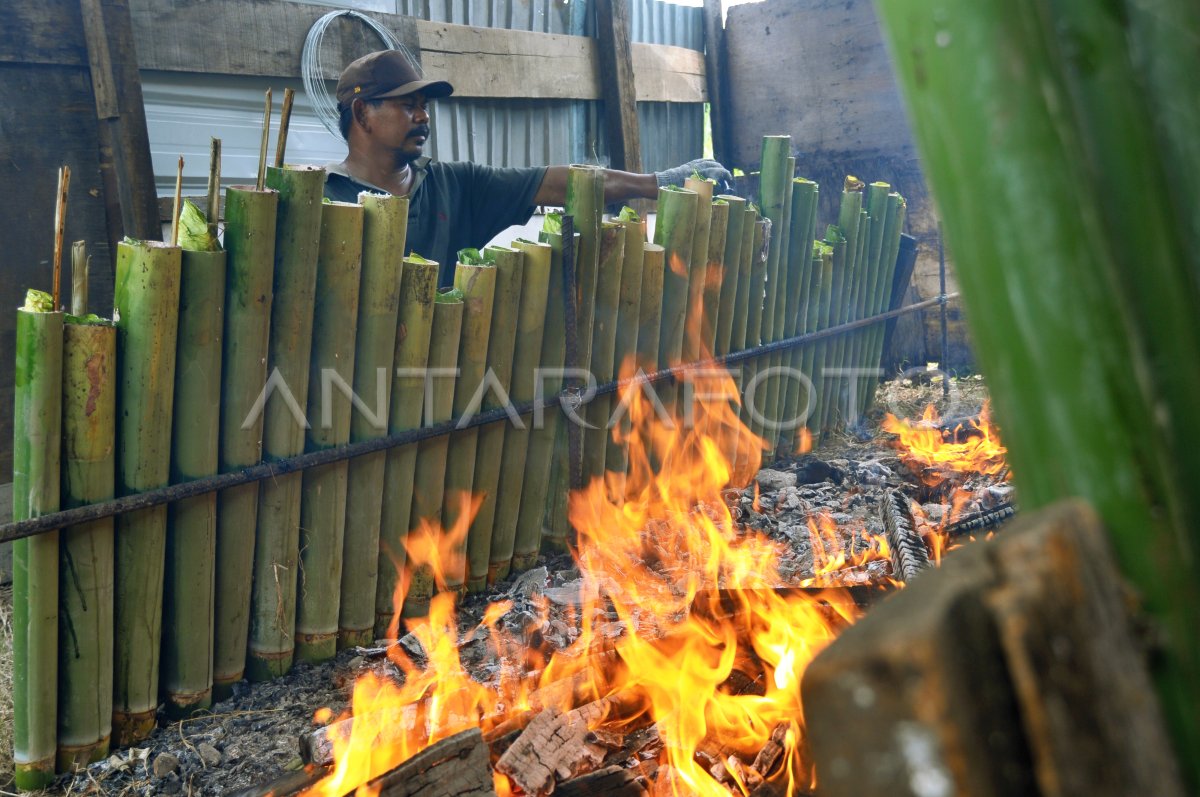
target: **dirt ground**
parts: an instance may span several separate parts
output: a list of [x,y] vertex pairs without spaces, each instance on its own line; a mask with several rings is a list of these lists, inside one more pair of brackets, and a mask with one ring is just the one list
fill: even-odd
[[[160,726],[149,740],[136,748],[119,751],[72,778],[64,776],[56,782],[52,793],[112,795],[223,795],[238,788],[260,784],[302,767],[297,738],[314,729],[315,710],[328,706],[336,715],[345,709],[354,677],[366,669],[385,666],[363,651],[347,651],[323,665],[299,665],[284,678],[265,684],[238,684],[234,697],[214,706],[211,713]],[[884,490],[904,487],[909,478],[884,436],[877,436],[880,421],[888,411],[900,417],[918,417],[929,402],[935,405],[944,419],[975,416],[987,397],[986,385],[980,377],[951,381],[947,398],[940,383],[888,382],[881,386],[877,402],[857,431],[832,436],[810,458],[794,458],[771,464],[771,470],[785,475],[786,485],[773,492],[764,489],[756,505],[752,487],[729,499],[738,520],[792,546],[780,570],[788,577],[802,579],[812,574],[813,554],[804,522],[816,511],[830,513],[841,527],[877,533],[882,529],[876,513]],[[460,614],[465,664],[471,660],[472,633],[490,599],[513,599],[512,626],[523,622],[531,593],[568,596],[580,576],[569,558],[538,562],[542,567],[495,586],[490,594],[467,599]],[[0,795],[11,791],[12,674],[11,637],[11,592],[0,593]],[[543,631],[561,637],[562,647],[570,641],[572,629],[554,618]],[[824,477],[807,481],[803,475],[818,461]],[[487,666],[485,653],[473,661],[480,667]]]

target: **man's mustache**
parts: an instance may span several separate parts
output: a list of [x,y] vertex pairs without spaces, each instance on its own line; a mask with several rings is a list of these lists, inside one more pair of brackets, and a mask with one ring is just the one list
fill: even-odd
[[419,136],[429,138],[430,134],[430,128],[426,125],[415,127],[406,137],[417,137]]

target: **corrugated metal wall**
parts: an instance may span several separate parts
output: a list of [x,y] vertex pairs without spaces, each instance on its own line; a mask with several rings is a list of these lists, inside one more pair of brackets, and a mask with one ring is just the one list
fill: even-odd
[[[143,71],[142,80],[154,167],[161,197],[173,193],[176,158],[185,156],[185,193],[204,193],[210,135],[222,138],[224,184],[252,181],[257,168],[265,79]],[[576,162],[607,163],[601,107],[597,102],[558,100],[494,100],[454,97],[437,102],[428,153],[439,160],[467,160],[499,166],[543,165]],[[593,28],[584,0],[308,0],[317,5],[404,14],[433,21],[589,36]],[[701,156],[703,147],[703,105],[696,103],[639,103],[643,169],[657,170]],[[632,40],[703,49],[702,9],[658,0],[631,0]],[[284,87],[296,89],[287,153],[287,162],[320,164],[344,158],[345,142],[327,132],[318,120],[299,80],[270,82],[276,101],[276,121]],[[271,132],[270,153],[274,153],[275,131]]]

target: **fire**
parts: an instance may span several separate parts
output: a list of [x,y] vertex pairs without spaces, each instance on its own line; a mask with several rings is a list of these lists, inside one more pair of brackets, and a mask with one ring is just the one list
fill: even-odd
[[[500,730],[549,705],[565,711],[592,700],[609,699],[612,709],[588,724],[619,730],[654,726],[663,745],[650,782],[655,795],[748,795],[764,774],[790,796],[812,787],[815,777],[803,754],[805,735],[799,685],[807,664],[860,613],[843,589],[787,589],[777,567],[785,551],[780,543],[738,525],[721,493],[732,484],[745,483],[759,467],[763,442],[739,421],[733,379],[706,371],[694,394],[702,398],[689,423],[665,424],[643,385],[631,384],[621,399],[628,412],[629,475],[619,483],[599,479],[569,497],[569,515],[577,534],[576,555],[583,581],[576,642],[547,661],[501,627],[506,605],[491,606],[475,634],[485,634],[503,661],[500,681],[484,685],[471,678],[461,663],[452,592],[435,595],[428,618],[404,621],[428,658],[418,663],[395,644],[388,655],[405,676],[402,685],[369,673],[354,686],[352,732],[334,740],[335,770],[309,793],[314,795],[373,794],[368,783],[427,746],[468,728]],[[476,502],[446,534],[426,526],[408,541],[409,565],[429,567],[444,591],[443,573],[455,566]],[[814,569],[817,576],[888,554],[880,538],[848,562],[830,518],[813,521]],[[767,773],[758,773],[746,764],[771,740],[783,751]],[[521,793],[505,774],[494,774],[498,795]],[[410,579],[401,578],[396,599],[399,607]]]
[[938,413],[932,404],[927,406],[920,420],[915,423],[899,419],[889,413],[881,425],[882,430],[899,435],[896,445],[901,451],[901,457],[928,487],[937,487],[956,474],[998,475],[1006,470],[1006,448],[1001,444],[998,432],[990,420],[990,404],[985,402],[978,419],[971,421],[965,430],[960,423],[954,430],[944,430]]

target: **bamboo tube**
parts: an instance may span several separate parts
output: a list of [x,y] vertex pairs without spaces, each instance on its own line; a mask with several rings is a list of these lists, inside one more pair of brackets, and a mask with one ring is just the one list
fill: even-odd
[[712,202],[707,264],[704,275],[702,329],[701,356],[711,356],[715,353],[716,343],[717,323],[720,307],[722,285],[725,269],[725,254],[729,229],[730,206],[727,200],[717,197]]
[[[777,317],[777,300],[782,296],[780,260],[787,255],[783,244],[789,219],[787,212],[790,198],[790,184],[793,174],[787,170],[791,138],[786,135],[769,135],[763,137],[761,146],[759,192],[762,215],[770,221],[764,297],[759,343],[773,342]],[[775,409],[771,401],[773,384],[777,393],[777,380],[767,377],[758,386],[763,398],[758,404],[761,421],[751,425],[761,437],[767,434],[763,421],[770,422]],[[767,370],[773,363],[771,354],[752,361],[755,371]]]
[[[536,560],[543,536],[543,517],[551,487],[555,483],[553,469],[556,434],[562,422],[558,407],[550,407],[541,418],[535,415],[529,441],[526,463],[527,470],[523,485],[511,568],[517,572],[528,569]],[[553,375],[553,369],[560,369],[564,364],[566,331],[565,322],[563,253],[563,240],[560,233],[542,230],[541,237],[552,249],[545,326],[540,357],[542,368],[550,371],[551,376],[535,388],[540,388],[539,396],[555,396],[562,388],[562,377]]]
[[740,197],[729,195],[722,195],[718,197],[728,205],[728,223],[725,240],[725,249],[721,261],[723,265],[720,281],[719,302],[715,320],[714,353],[720,357],[731,352],[730,346],[737,289],[746,201]]
[[208,237],[215,242],[218,238],[218,233],[220,214],[220,189],[221,139],[212,137],[210,141],[210,166],[207,199],[207,215]]
[[[986,371],[1023,507],[1040,507],[1067,495],[1083,496],[1103,515],[1117,559],[1164,635],[1153,672],[1179,761],[1193,793],[1200,782],[1200,663],[1200,590],[1195,561],[1197,456],[1194,404],[1196,369],[1185,365],[1200,342],[1195,316],[1196,284],[1184,255],[1168,251],[1178,230],[1164,230],[1160,204],[1164,183],[1152,185],[1153,199],[1142,205],[1132,187],[1144,179],[1162,179],[1156,148],[1130,149],[1144,118],[1126,62],[1126,4],[1103,13],[1055,4],[981,2],[969,9],[922,0],[899,7],[879,6],[882,26],[890,41],[931,187],[939,200],[948,246],[968,268],[958,274],[975,348]],[[1136,16],[1175,22],[1159,10],[1186,6],[1166,3],[1140,7]],[[953,37],[952,48],[923,47],[937,35]],[[1168,236],[1126,259],[1158,230]],[[1063,30],[1087,48],[1063,47]],[[1153,91],[1187,91],[1194,97],[1194,88],[1168,84]],[[1131,213],[1114,225],[1112,213],[1123,204]],[[1099,114],[1109,114],[1103,123],[1118,130],[1096,130]],[[1193,39],[1191,31],[1179,30],[1176,42]],[[1165,57],[1157,51],[1139,53],[1141,59]],[[988,185],[986,195],[965,189]],[[1154,122],[1175,126],[1179,118]]]
[[576,261],[576,285],[578,348],[578,367],[586,369],[590,367],[592,347],[596,292],[598,285],[601,225],[604,203],[604,170],[594,166],[573,164],[569,169],[564,213],[573,217],[575,231],[579,234],[578,257]]
[[[469,265],[462,263],[461,258],[455,269],[455,287],[463,292],[464,310],[458,357],[459,376],[455,389],[453,411],[456,418],[472,415],[479,409],[475,399],[484,384],[498,270],[493,264]],[[479,427],[454,431],[450,436],[442,512],[443,533],[449,533],[457,525],[465,501],[471,495],[478,444]],[[446,590],[464,591],[467,574],[467,540],[464,535],[446,571]]]
[[[853,269],[850,273],[850,281],[847,286],[847,299],[842,324],[860,319],[863,309],[863,286],[866,279],[866,253],[870,221],[866,209],[859,211],[859,224],[855,242],[853,261]],[[842,373],[838,376],[834,392],[830,430],[846,425],[849,413],[848,404],[851,379],[856,378],[844,372],[855,364],[851,359],[853,334],[838,335],[838,365]]]
[[[791,235],[788,251],[788,270],[794,276],[789,291],[790,300],[785,324],[784,337],[791,337],[808,331],[808,311],[812,298],[813,242],[819,189],[816,183],[805,178],[796,178],[792,180]],[[808,374],[803,371],[803,354],[806,347],[792,347],[785,360],[791,370],[798,373],[788,380],[781,417],[787,423],[783,431],[786,440],[793,441],[788,453],[797,450],[793,439],[801,423],[801,401],[807,402],[808,384],[801,381],[801,375],[807,378]]]
[[[614,222],[606,222],[602,225],[599,249],[599,271],[602,276],[596,294],[591,370],[598,382],[605,383],[614,379],[617,324],[622,283],[621,274],[624,261],[625,226]],[[611,435],[608,423],[613,408],[613,393],[593,398],[584,408],[584,415],[590,427],[584,430],[583,474],[584,482],[604,478],[607,449]]]
[[[511,386],[524,275],[524,255],[522,250],[496,246],[487,248],[487,255],[494,259],[496,279],[487,357],[487,366],[496,384],[484,394],[482,409],[486,411],[505,406]],[[506,437],[516,429],[509,427],[509,421],[501,421],[479,428],[474,473],[473,494],[483,499],[468,531],[468,592],[481,592],[487,587],[498,498],[497,492]]]
[[[787,253],[790,237],[791,180],[795,170],[795,158],[786,157],[784,169],[785,177],[782,189],[783,200],[778,223],[773,222],[769,256],[767,303],[764,313],[764,342],[774,342],[782,338],[787,306],[788,278],[788,258]],[[767,439],[770,451],[774,451],[778,437],[776,426],[779,420],[779,397],[782,380],[777,374],[782,363],[783,351],[775,351],[759,361],[766,364],[769,376],[764,379],[763,386],[766,391],[763,437]]]
[[[896,192],[888,194],[885,218],[884,242],[881,252],[882,265],[880,307],[886,310],[890,298],[903,227],[905,222],[907,208],[905,200]],[[880,361],[885,332],[884,325],[878,325],[872,332],[869,348],[871,362],[877,365]],[[873,403],[880,376],[871,376],[868,381],[863,396],[864,408]]]
[[734,352],[744,350],[747,345],[747,332],[749,325],[750,304],[749,300],[751,275],[754,268],[755,254],[754,240],[758,215],[757,207],[747,202],[743,216],[742,239],[740,249],[738,270],[729,351]]
[[[112,517],[66,528],[60,536],[59,583],[57,771],[71,772],[108,755],[112,716],[114,544]],[[114,469],[116,330],[112,321],[84,317],[87,306],[80,301],[86,293],[86,278],[73,284],[73,314],[63,327],[62,418],[62,504],[65,509],[111,499],[114,494]]]
[[655,230],[654,243],[664,248],[664,268],[663,296],[658,356],[658,367],[667,367],[679,363],[682,359],[694,233],[699,197],[694,191],[669,186],[659,189],[658,214]]
[[[181,717],[211,706],[213,670],[214,602],[217,530],[217,494],[207,493],[170,504],[168,510],[161,689],[168,716]],[[171,481],[178,482],[216,475],[219,465],[222,336],[224,325],[226,251],[182,251],[176,362],[171,458]]]
[[[646,225],[631,208],[624,208],[619,221],[623,228],[624,237],[613,362],[613,376],[632,376],[636,364],[643,284],[646,240]],[[627,469],[627,451],[624,443],[609,435],[606,445],[605,463],[607,469],[617,481],[611,493],[614,499],[619,501],[624,492],[623,479]],[[621,418],[622,440],[626,439],[631,421],[625,413]],[[618,399],[611,399],[609,407],[609,416],[615,403]],[[656,311],[661,305],[661,300],[653,306]]]
[[[876,182],[869,185],[866,200],[868,214],[870,218],[870,232],[866,255],[866,282],[860,317],[872,316],[881,312],[882,285],[884,234],[886,225],[887,197],[891,186],[886,183]],[[850,363],[860,369],[869,369],[878,366],[878,361],[871,362],[870,352],[873,327],[867,327],[854,333],[851,339],[852,354]],[[854,423],[863,414],[865,403],[865,391],[860,389],[852,397],[855,404],[849,408],[849,420]]]
[[[410,535],[424,523],[431,527],[441,527],[449,436],[441,435],[419,442],[409,530]],[[435,299],[428,355],[428,368],[443,373],[456,369],[465,307],[461,290],[455,288],[439,292]],[[456,378],[432,373],[427,388],[424,417],[427,426],[448,421],[453,417]],[[427,615],[434,586],[432,569],[427,564],[412,569],[411,582],[401,610],[404,617],[419,617]],[[436,273],[439,265],[428,260]]]
[[[56,752],[56,724],[59,612],[59,532],[49,532],[13,542],[13,736],[14,782],[20,790],[33,790],[47,787],[53,781]],[[60,506],[61,411],[63,368],[63,314],[56,311],[52,296],[39,291],[28,291],[25,305],[17,310],[14,407],[13,487],[13,520],[24,520],[59,510]]]
[[[753,245],[751,255],[751,269],[747,295],[748,309],[744,348],[751,348],[761,344],[769,247],[770,221],[764,217],[755,221],[753,233]],[[747,392],[743,409],[744,420],[756,435],[761,429],[761,425],[754,420],[754,413],[761,413],[761,405],[765,399],[761,383],[755,385],[758,369],[757,359],[752,359],[744,362],[743,390]],[[750,385],[754,385],[754,391],[749,391]]]
[[181,155],[178,159],[173,205],[170,238],[168,242],[171,246],[179,246],[179,226],[181,206],[182,183],[182,179],[184,164],[184,160]]
[[52,282],[52,296],[53,308],[56,312],[61,307],[60,300],[61,262],[64,243],[66,214],[71,173],[70,167],[63,165],[59,167],[56,197],[55,232],[53,255]]
[[[224,241],[227,255],[221,388],[220,467],[223,472],[256,464],[262,456],[263,415],[253,408],[266,380],[271,311],[278,195],[274,190],[256,191],[253,186],[230,186],[226,191],[226,221]],[[217,702],[232,695],[232,685],[243,678],[248,638],[259,487],[258,481],[219,491],[217,511],[217,560],[215,576],[213,698]]]
[[[814,304],[808,309],[813,332],[829,327],[829,315],[833,298],[832,288],[835,270],[834,245],[818,240],[814,245],[814,270],[813,291]],[[827,340],[822,340],[805,350],[803,371],[810,376],[812,387],[806,428],[814,438],[820,432],[819,423],[824,380],[823,371]]]
[[688,362],[699,360],[704,334],[704,295],[707,278],[709,241],[712,222],[712,204],[715,181],[696,177],[688,177],[683,186],[697,194],[697,204],[690,250],[692,254],[689,265],[688,292],[685,314],[683,349],[683,361]]
[[[119,367],[116,487],[118,495],[127,495],[168,485],[170,473],[170,449],[181,271],[181,250],[153,241],[126,241],[118,244],[114,301],[114,312],[118,329],[118,363]],[[146,738],[153,729],[159,693],[159,670],[167,506],[163,505],[118,516],[115,523],[115,611],[113,743],[122,747]]]
[[658,370],[660,366],[659,352],[662,300],[665,276],[665,249],[658,244],[648,243],[643,246],[642,278],[637,343],[637,353],[639,366],[648,371]]
[[[513,247],[523,253],[523,278],[517,321],[517,332],[510,379],[510,398],[515,403],[525,403],[535,400],[536,371],[541,361],[551,268],[551,249],[550,245],[517,240]],[[493,584],[508,577],[511,570],[530,439],[529,419],[524,419],[524,424],[506,429],[496,496],[487,584]]]
[[268,88],[265,92],[265,103],[256,184],[256,190],[261,191],[266,187],[267,167],[267,150],[269,138],[271,116],[273,107],[272,98],[272,89]]
[[81,240],[72,244],[71,270],[72,286],[71,314],[78,316],[86,315],[88,300],[88,287],[87,270],[89,259],[86,253],[86,242]]
[[[406,258],[403,262],[393,363],[396,376],[392,392],[388,419],[389,435],[420,427],[425,391],[424,370],[428,362],[434,313],[434,299],[437,293],[438,264],[415,258]],[[406,561],[405,544],[410,526],[418,443],[411,443],[387,450],[381,514],[375,609],[375,633],[378,638],[391,637],[393,622],[398,619],[402,597],[396,593]]]
[[[346,444],[351,440],[351,399],[347,392],[356,374],[356,347],[361,296],[364,216],[363,205],[337,202],[326,204],[321,213],[307,396],[307,417],[309,421],[304,451],[316,451]],[[299,564],[293,653],[299,661],[312,662],[326,661],[336,655],[344,568],[344,541],[347,525],[348,461],[344,460],[303,470],[301,481],[299,532]],[[367,393],[363,400],[372,401],[373,394]]]
[[[783,233],[778,242],[781,250],[779,254],[780,295],[776,300],[777,319],[774,330],[774,340],[782,340],[794,334],[798,313],[801,288],[799,283],[802,267],[802,258],[793,258],[793,236],[802,235],[804,231],[796,229],[792,208],[794,200],[794,177],[789,177],[785,190],[786,194],[783,221]],[[772,418],[776,425],[771,437],[776,442],[775,451],[786,436],[785,432],[790,431],[789,418],[785,417],[788,391],[795,381],[789,373],[792,351],[784,350],[771,354],[771,366],[778,374],[771,384],[770,393],[773,411]],[[788,157],[788,175],[795,175],[795,157]],[[805,246],[801,239],[800,246]]]
[[[268,367],[268,384],[263,389],[263,455],[266,460],[297,455],[303,451],[306,419],[302,417],[307,401],[317,263],[323,204],[324,170],[316,167],[286,166],[282,169],[268,169],[267,181],[279,194]],[[247,678],[261,682],[288,672],[293,661],[302,474],[297,472],[263,481],[260,485],[249,642],[246,670]]]
[[[844,238],[843,254],[840,269],[835,255],[835,271],[833,289],[833,302],[830,313],[829,325],[836,326],[846,321],[850,313],[850,304],[857,275],[857,260],[862,197],[861,190],[862,182],[848,175],[845,183],[838,223],[839,234]],[[824,381],[820,428],[823,434],[831,429],[842,383],[841,376],[829,375]],[[840,335],[827,342],[825,369],[841,368],[845,347],[844,336]]]
[[[845,277],[847,253],[847,242],[841,228],[836,225],[828,225],[824,241],[832,248],[832,271],[829,278],[828,304],[823,301],[823,312],[818,329],[824,329],[836,324],[839,304],[842,300]],[[824,430],[824,424],[829,412],[828,408],[833,380],[825,371],[832,363],[833,353],[831,340],[827,338],[819,342],[814,360],[814,366],[817,382],[816,388],[817,404],[814,410],[813,424],[810,428],[816,439]]]
[[[409,198],[363,192],[359,197],[365,212],[362,260],[362,273],[354,372],[354,393],[368,406],[359,406],[351,419],[350,442],[358,442],[387,436],[393,378],[404,248],[407,232]],[[386,474],[387,452],[382,451],[355,458],[349,461],[338,645],[342,648],[371,643],[374,639],[383,495]]]

